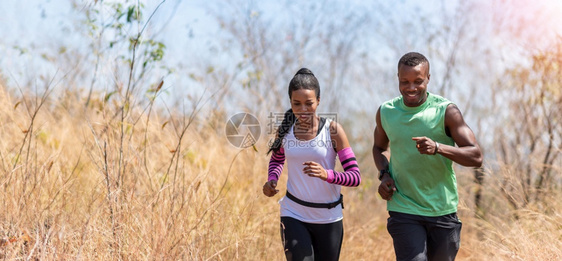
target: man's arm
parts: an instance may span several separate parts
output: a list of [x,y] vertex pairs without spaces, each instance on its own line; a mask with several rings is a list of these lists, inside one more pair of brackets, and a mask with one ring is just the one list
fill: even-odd
[[445,127],[449,130],[450,134],[457,146],[450,146],[443,144],[439,144],[437,152],[442,155],[461,165],[471,167],[481,167],[483,159],[482,153],[473,132],[465,122],[461,112],[455,104],[449,104],[445,113]]
[[[387,135],[382,126],[380,116],[380,106],[376,115],[376,126],[374,132],[374,143],[372,151],[374,161],[377,169],[381,170],[389,168],[389,154],[388,150],[389,146],[389,140]],[[378,188],[378,192],[384,200],[391,200],[392,196],[396,189],[394,181],[391,176],[386,172],[381,179],[381,183]]]
[[389,165],[389,155],[388,151],[389,145],[389,141],[388,137],[386,133],[382,127],[380,116],[380,106],[376,115],[376,126],[374,132],[374,145],[372,149],[373,158],[376,166],[378,170],[388,169]]

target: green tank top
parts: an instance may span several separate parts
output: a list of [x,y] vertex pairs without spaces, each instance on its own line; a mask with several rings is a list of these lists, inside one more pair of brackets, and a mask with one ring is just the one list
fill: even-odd
[[451,102],[440,96],[429,93],[427,99],[422,105],[415,107],[405,106],[401,96],[393,99],[382,104],[380,111],[381,123],[390,141],[390,171],[397,189],[392,198],[387,204],[388,211],[392,211],[416,215],[435,217],[456,212],[458,203],[457,185],[452,161],[440,155],[421,155],[416,148],[416,142],[411,138],[425,136],[442,144],[454,146],[454,140],[445,133],[444,119],[446,108]]

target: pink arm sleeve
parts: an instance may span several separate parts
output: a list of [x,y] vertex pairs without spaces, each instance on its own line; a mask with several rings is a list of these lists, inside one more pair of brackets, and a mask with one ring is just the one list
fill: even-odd
[[283,170],[285,158],[284,149],[280,148],[281,149],[277,152],[272,152],[272,155],[269,163],[268,174],[268,181],[274,180],[278,180]]
[[361,176],[357,161],[351,147],[348,147],[341,150],[337,153],[344,171],[345,172],[339,172],[332,170],[327,170],[328,175],[327,180],[328,183],[336,184],[344,186],[357,187],[361,182]]

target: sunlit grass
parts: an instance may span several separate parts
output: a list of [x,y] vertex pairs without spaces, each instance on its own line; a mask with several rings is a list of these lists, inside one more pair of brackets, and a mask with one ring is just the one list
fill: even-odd
[[[271,199],[262,195],[261,188],[267,177],[266,138],[260,139],[255,148],[239,149],[229,144],[222,130],[225,119],[218,117],[198,117],[188,128],[180,144],[179,132],[189,121],[182,116],[157,112],[147,121],[146,115],[133,109],[128,120],[122,133],[121,122],[111,118],[119,107],[98,102],[84,110],[82,100],[76,100],[70,95],[47,100],[32,123],[28,108],[35,108],[32,97],[27,97],[28,107],[1,87],[0,102],[5,105],[0,110],[2,139],[0,143],[1,190],[0,235],[0,256],[10,260],[36,258],[44,260],[283,260],[284,256],[279,233],[279,208],[277,202],[285,191],[286,172],[282,177],[279,187],[281,193]],[[460,169],[458,174],[461,202],[459,215],[464,224],[459,260],[556,260],[562,258],[562,218],[556,193],[546,198],[543,205],[531,205],[516,211],[508,208],[500,197],[495,195],[500,189],[491,177],[483,198],[486,209],[484,217],[476,217],[470,169]],[[386,230],[385,202],[376,194],[377,181],[374,166],[368,152],[358,152],[364,182],[357,188],[344,188],[345,199],[344,222],[345,234],[341,260],[394,260],[392,241]],[[370,143],[370,139],[351,141]]]

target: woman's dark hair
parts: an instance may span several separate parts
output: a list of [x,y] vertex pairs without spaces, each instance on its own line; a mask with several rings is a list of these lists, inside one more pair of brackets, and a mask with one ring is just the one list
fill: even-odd
[[[320,97],[320,87],[317,79],[314,75],[309,69],[305,68],[301,68],[294,76],[291,80],[289,84],[288,91],[289,98],[293,97],[292,96],[292,92],[300,89],[313,90],[315,91],[316,97],[318,100]],[[273,151],[274,152],[278,152],[280,149],[284,138],[296,120],[296,117],[293,113],[292,109],[290,109],[285,112],[283,120],[280,126],[279,126],[277,135],[274,141],[271,145],[267,153],[268,154]]]

